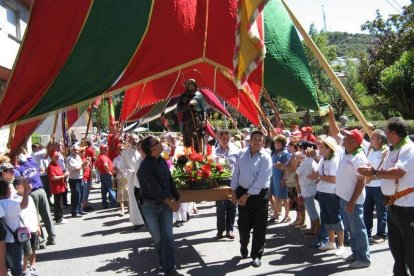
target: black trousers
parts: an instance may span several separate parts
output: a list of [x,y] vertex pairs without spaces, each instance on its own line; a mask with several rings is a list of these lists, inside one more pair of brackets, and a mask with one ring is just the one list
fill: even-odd
[[140,188],[134,187],[134,196],[138,206],[138,208],[141,214],[144,221],[145,226],[146,225],[145,218],[142,214],[143,214],[142,211],[141,201],[140,196]]
[[63,217],[63,193],[53,194],[54,198],[54,216],[55,222],[59,222]]
[[266,230],[267,226],[268,212],[268,200],[269,196],[268,189],[263,189],[259,195],[253,195],[249,197],[245,206],[238,206],[239,215],[238,220],[238,225],[240,240],[241,248],[247,248],[250,238],[250,232],[253,228],[252,246],[250,255],[253,259],[262,257],[264,251]]
[[389,209],[389,214],[387,222],[388,224],[388,237],[390,250],[395,260],[393,272],[396,276],[408,275],[407,270],[407,266],[411,275],[414,275],[414,207],[403,207],[392,205]]

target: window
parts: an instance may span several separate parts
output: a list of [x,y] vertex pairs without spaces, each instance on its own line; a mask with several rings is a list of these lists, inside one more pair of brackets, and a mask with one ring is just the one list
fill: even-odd
[[19,12],[9,7],[7,7],[7,17],[6,30],[8,34],[20,40],[21,39],[20,26],[20,19]]

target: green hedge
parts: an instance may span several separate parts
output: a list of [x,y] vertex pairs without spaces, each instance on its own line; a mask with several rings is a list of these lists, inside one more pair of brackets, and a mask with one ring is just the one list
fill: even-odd
[[[328,132],[328,124],[326,123],[322,125],[313,125],[312,127],[315,135],[327,134]],[[387,123],[387,121],[373,121],[370,123],[374,124],[375,128],[379,128],[380,129],[385,130]],[[350,128],[362,128],[362,125],[357,121],[350,121],[348,122],[347,123],[347,127]],[[407,120],[408,126],[408,133],[410,134],[414,134],[414,120]]]

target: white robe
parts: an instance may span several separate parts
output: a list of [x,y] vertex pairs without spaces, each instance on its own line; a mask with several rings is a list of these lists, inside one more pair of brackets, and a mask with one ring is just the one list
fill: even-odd
[[144,221],[138,207],[134,194],[134,189],[135,187],[139,188],[140,187],[137,176],[137,172],[142,160],[139,152],[131,147],[126,148],[121,155],[120,170],[123,175],[127,180],[128,191],[129,203],[129,210],[130,216],[129,221],[134,225],[139,225],[144,224]]

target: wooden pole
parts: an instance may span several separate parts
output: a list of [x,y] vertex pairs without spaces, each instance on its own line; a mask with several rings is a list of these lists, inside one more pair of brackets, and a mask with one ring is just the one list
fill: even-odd
[[87,128],[86,131],[85,135],[85,139],[87,139],[88,135],[91,122],[93,109],[93,103],[90,107],[90,112],[88,116]]
[[296,28],[300,33],[308,46],[314,54],[317,59],[321,65],[332,81],[334,85],[338,90],[341,95],[347,103],[369,136],[372,134],[372,130],[368,123],[345,88],[328,63],[314,42],[301,25],[284,0],[282,2],[293,22]]
[[273,111],[275,114],[275,116],[278,122],[280,122],[282,120],[280,115],[276,106],[272,100],[266,89],[266,88],[263,87],[262,90],[263,91],[265,96],[267,100],[271,106],[273,110]]
[[14,139],[15,133],[16,128],[17,124],[15,121],[14,123],[10,124],[9,129],[9,135],[7,145],[8,150],[11,150],[12,140]]
[[[275,131],[273,126],[265,114],[252,94],[244,89],[241,89],[241,91],[248,96],[250,100],[254,105],[259,113],[259,114],[268,125],[273,135],[277,135],[277,133]],[[223,75],[234,82],[233,76],[231,75],[227,72],[223,70],[220,70]]]
[[[52,145],[55,141],[55,138],[57,130],[58,120],[59,112],[56,112],[54,120],[54,123],[52,133],[52,138],[51,136]],[[63,134],[63,130],[62,128],[62,132]]]

